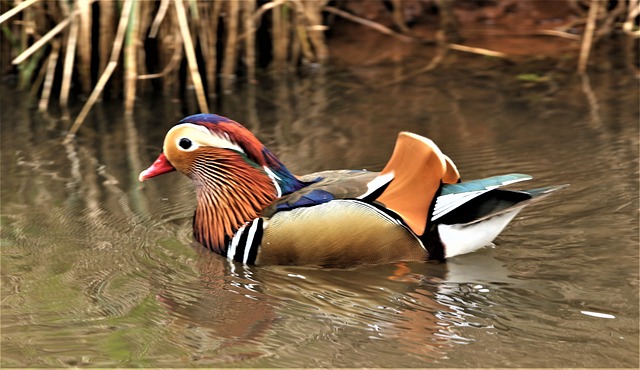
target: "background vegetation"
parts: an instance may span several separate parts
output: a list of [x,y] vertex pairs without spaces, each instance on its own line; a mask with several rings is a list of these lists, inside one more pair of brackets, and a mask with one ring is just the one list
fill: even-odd
[[[124,99],[126,112],[131,112],[137,95],[142,89],[181,95],[194,88],[200,111],[208,111],[208,98],[232,91],[235,80],[253,84],[261,72],[277,73],[296,70],[301,67],[328,64],[332,51],[329,40],[346,36],[334,32],[335,27],[345,22],[358,24],[362,32],[378,32],[396,43],[405,43],[435,50],[431,60],[415,73],[423,73],[436,68],[449,50],[508,59],[506,54],[498,51],[466,45],[460,29],[463,24],[480,19],[491,22],[491,12],[514,13],[513,22],[523,22],[536,15],[522,12],[522,2],[511,0],[476,1],[452,0],[195,0],[2,0],[0,22],[2,29],[1,67],[3,76],[14,76],[19,87],[30,91],[39,100],[38,109],[47,112],[53,98],[59,103],[63,118],[70,118],[67,108],[74,95],[86,98],[83,108],[75,118],[70,133],[76,131],[95,102],[104,95]],[[567,0],[547,2],[547,6],[560,7],[563,21],[560,27],[541,27],[536,32],[540,35],[578,40],[581,46],[576,59],[576,71],[582,74],[586,71],[592,44],[621,33],[637,39],[640,5],[638,0]],[[428,31],[419,27],[426,22]],[[471,13],[475,18],[463,17]]]

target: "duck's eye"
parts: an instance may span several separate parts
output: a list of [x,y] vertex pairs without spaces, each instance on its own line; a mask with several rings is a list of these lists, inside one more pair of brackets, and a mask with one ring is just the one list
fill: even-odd
[[179,147],[185,150],[189,150],[192,146],[193,144],[191,140],[187,138],[181,138],[178,143]]

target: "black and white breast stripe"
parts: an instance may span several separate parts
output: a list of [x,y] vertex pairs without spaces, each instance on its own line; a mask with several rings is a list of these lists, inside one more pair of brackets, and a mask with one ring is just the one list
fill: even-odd
[[263,218],[257,218],[252,221],[247,223],[240,228],[229,242],[226,255],[227,258],[246,264],[254,264],[256,259],[258,250],[260,246],[263,235]]

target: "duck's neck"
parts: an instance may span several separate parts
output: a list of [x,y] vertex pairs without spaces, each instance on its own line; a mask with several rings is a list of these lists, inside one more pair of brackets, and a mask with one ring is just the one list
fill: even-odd
[[308,183],[299,181],[274,154],[266,148],[262,148],[262,155],[266,164],[264,167],[268,174],[276,184],[279,195],[286,195],[298,190],[316,181],[312,181]]
[[259,217],[261,211],[278,198],[278,190],[273,180],[265,170],[236,155],[223,156],[217,154],[215,161],[205,159],[197,161],[190,176],[196,185],[197,203],[193,224],[195,239],[204,246],[217,253],[225,255],[228,242],[239,228],[247,222]]

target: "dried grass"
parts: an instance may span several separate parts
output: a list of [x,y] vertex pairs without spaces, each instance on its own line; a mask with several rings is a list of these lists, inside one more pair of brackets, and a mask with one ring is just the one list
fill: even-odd
[[[216,95],[218,91],[232,92],[238,70],[246,73],[246,82],[255,83],[258,63],[267,58],[258,47],[256,37],[258,29],[269,32],[271,40],[270,71],[279,72],[291,70],[302,64],[324,64],[329,58],[323,16],[329,13],[406,42],[435,45],[436,41],[417,38],[402,18],[401,0],[392,0],[391,18],[394,24],[392,28],[356,15],[336,6],[329,6],[329,0],[272,0],[258,6],[257,0],[112,0],[74,0],[56,1],[34,0],[12,0],[13,7],[0,16],[4,38],[9,39],[13,65],[18,65],[20,86],[40,94],[39,110],[46,110],[56,96],[65,113],[73,91],[90,95],[74,121],[69,133],[73,136],[105,89],[110,86],[112,94],[124,94],[126,112],[132,110],[137,96],[151,85],[147,80],[160,78],[163,92],[170,94],[182,94],[178,87],[193,88],[200,111],[208,111],[208,98]],[[613,10],[598,10],[602,1],[592,0],[580,24],[585,25],[578,70],[582,73],[586,70],[592,45],[602,36],[618,28],[635,37],[640,36],[636,23],[640,10],[640,2],[636,0],[619,1]],[[436,6],[445,7],[439,27],[445,36],[445,44],[438,42],[436,58],[416,73],[424,73],[435,69],[448,50],[453,50],[502,58],[507,56],[493,51],[456,44],[457,25],[446,0],[437,0]],[[563,37],[576,37],[560,30],[550,30],[545,34]],[[153,55],[147,55],[149,44],[154,44]],[[185,74],[180,65],[187,65]]]

